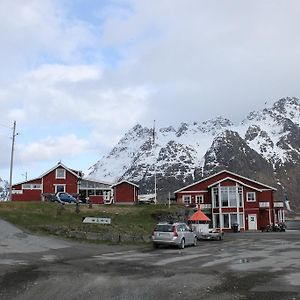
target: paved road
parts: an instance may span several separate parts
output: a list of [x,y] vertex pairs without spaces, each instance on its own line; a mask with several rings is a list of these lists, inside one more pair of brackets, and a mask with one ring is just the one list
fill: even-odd
[[190,247],[183,250],[164,248],[153,250],[150,245],[142,246],[126,246],[88,245],[63,241],[56,239],[29,235],[0,220],[0,299],[18,299],[22,300],[49,299],[53,300],[58,299],[173,299],[300,299],[300,231],[293,231],[282,233],[261,233],[227,234],[223,242],[201,242],[195,247]]

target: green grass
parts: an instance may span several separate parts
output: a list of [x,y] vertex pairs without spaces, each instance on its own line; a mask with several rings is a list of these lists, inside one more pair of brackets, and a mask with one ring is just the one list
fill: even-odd
[[[75,205],[64,205],[60,216],[57,211],[61,205],[57,203],[41,202],[42,203],[24,202],[0,202],[0,218],[8,221],[20,227],[32,232],[45,233],[54,233],[66,237],[68,232],[73,231],[90,232],[114,234],[125,234],[137,236],[141,236],[150,235],[157,221],[157,215],[167,215],[177,213],[183,207],[173,206],[170,208],[160,205],[144,205],[120,206],[112,205],[110,206],[96,205],[91,209],[86,205],[80,205],[80,213],[75,213]],[[110,217],[112,222],[111,225],[91,224],[82,224],[82,219],[87,216],[94,217]]]

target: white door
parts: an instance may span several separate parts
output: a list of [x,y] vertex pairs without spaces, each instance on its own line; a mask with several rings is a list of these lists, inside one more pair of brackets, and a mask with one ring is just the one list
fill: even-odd
[[256,214],[249,214],[248,217],[248,230],[257,230],[257,218]]

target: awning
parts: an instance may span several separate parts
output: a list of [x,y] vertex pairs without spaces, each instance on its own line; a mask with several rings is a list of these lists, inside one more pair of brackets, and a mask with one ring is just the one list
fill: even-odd
[[210,220],[201,210],[200,208],[199,210],[192,215],[188,220],[191,221],[210,221]]

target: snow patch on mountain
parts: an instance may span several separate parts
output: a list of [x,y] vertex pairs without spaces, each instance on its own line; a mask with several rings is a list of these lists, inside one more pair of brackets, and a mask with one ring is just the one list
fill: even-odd
[[8,197],[9,187],[9,185],[7,181],[3,180],[0,177],[0,201],[6,201]]
[[250,113],[247,118],[244,120],[239,128],[239,133],[246,141],[249,146],[260,154],[271,163],[275,166],[277,164],[281,164],[287,161],[291,161],[290,151],[298,151],[297,147],[292,147],[288,138],[291,131],[295,128],[299,127],[300,121],[300,100],[296,98],[288,98],[290,97],[281,99],[274,104],[272,108],[262,110]]

